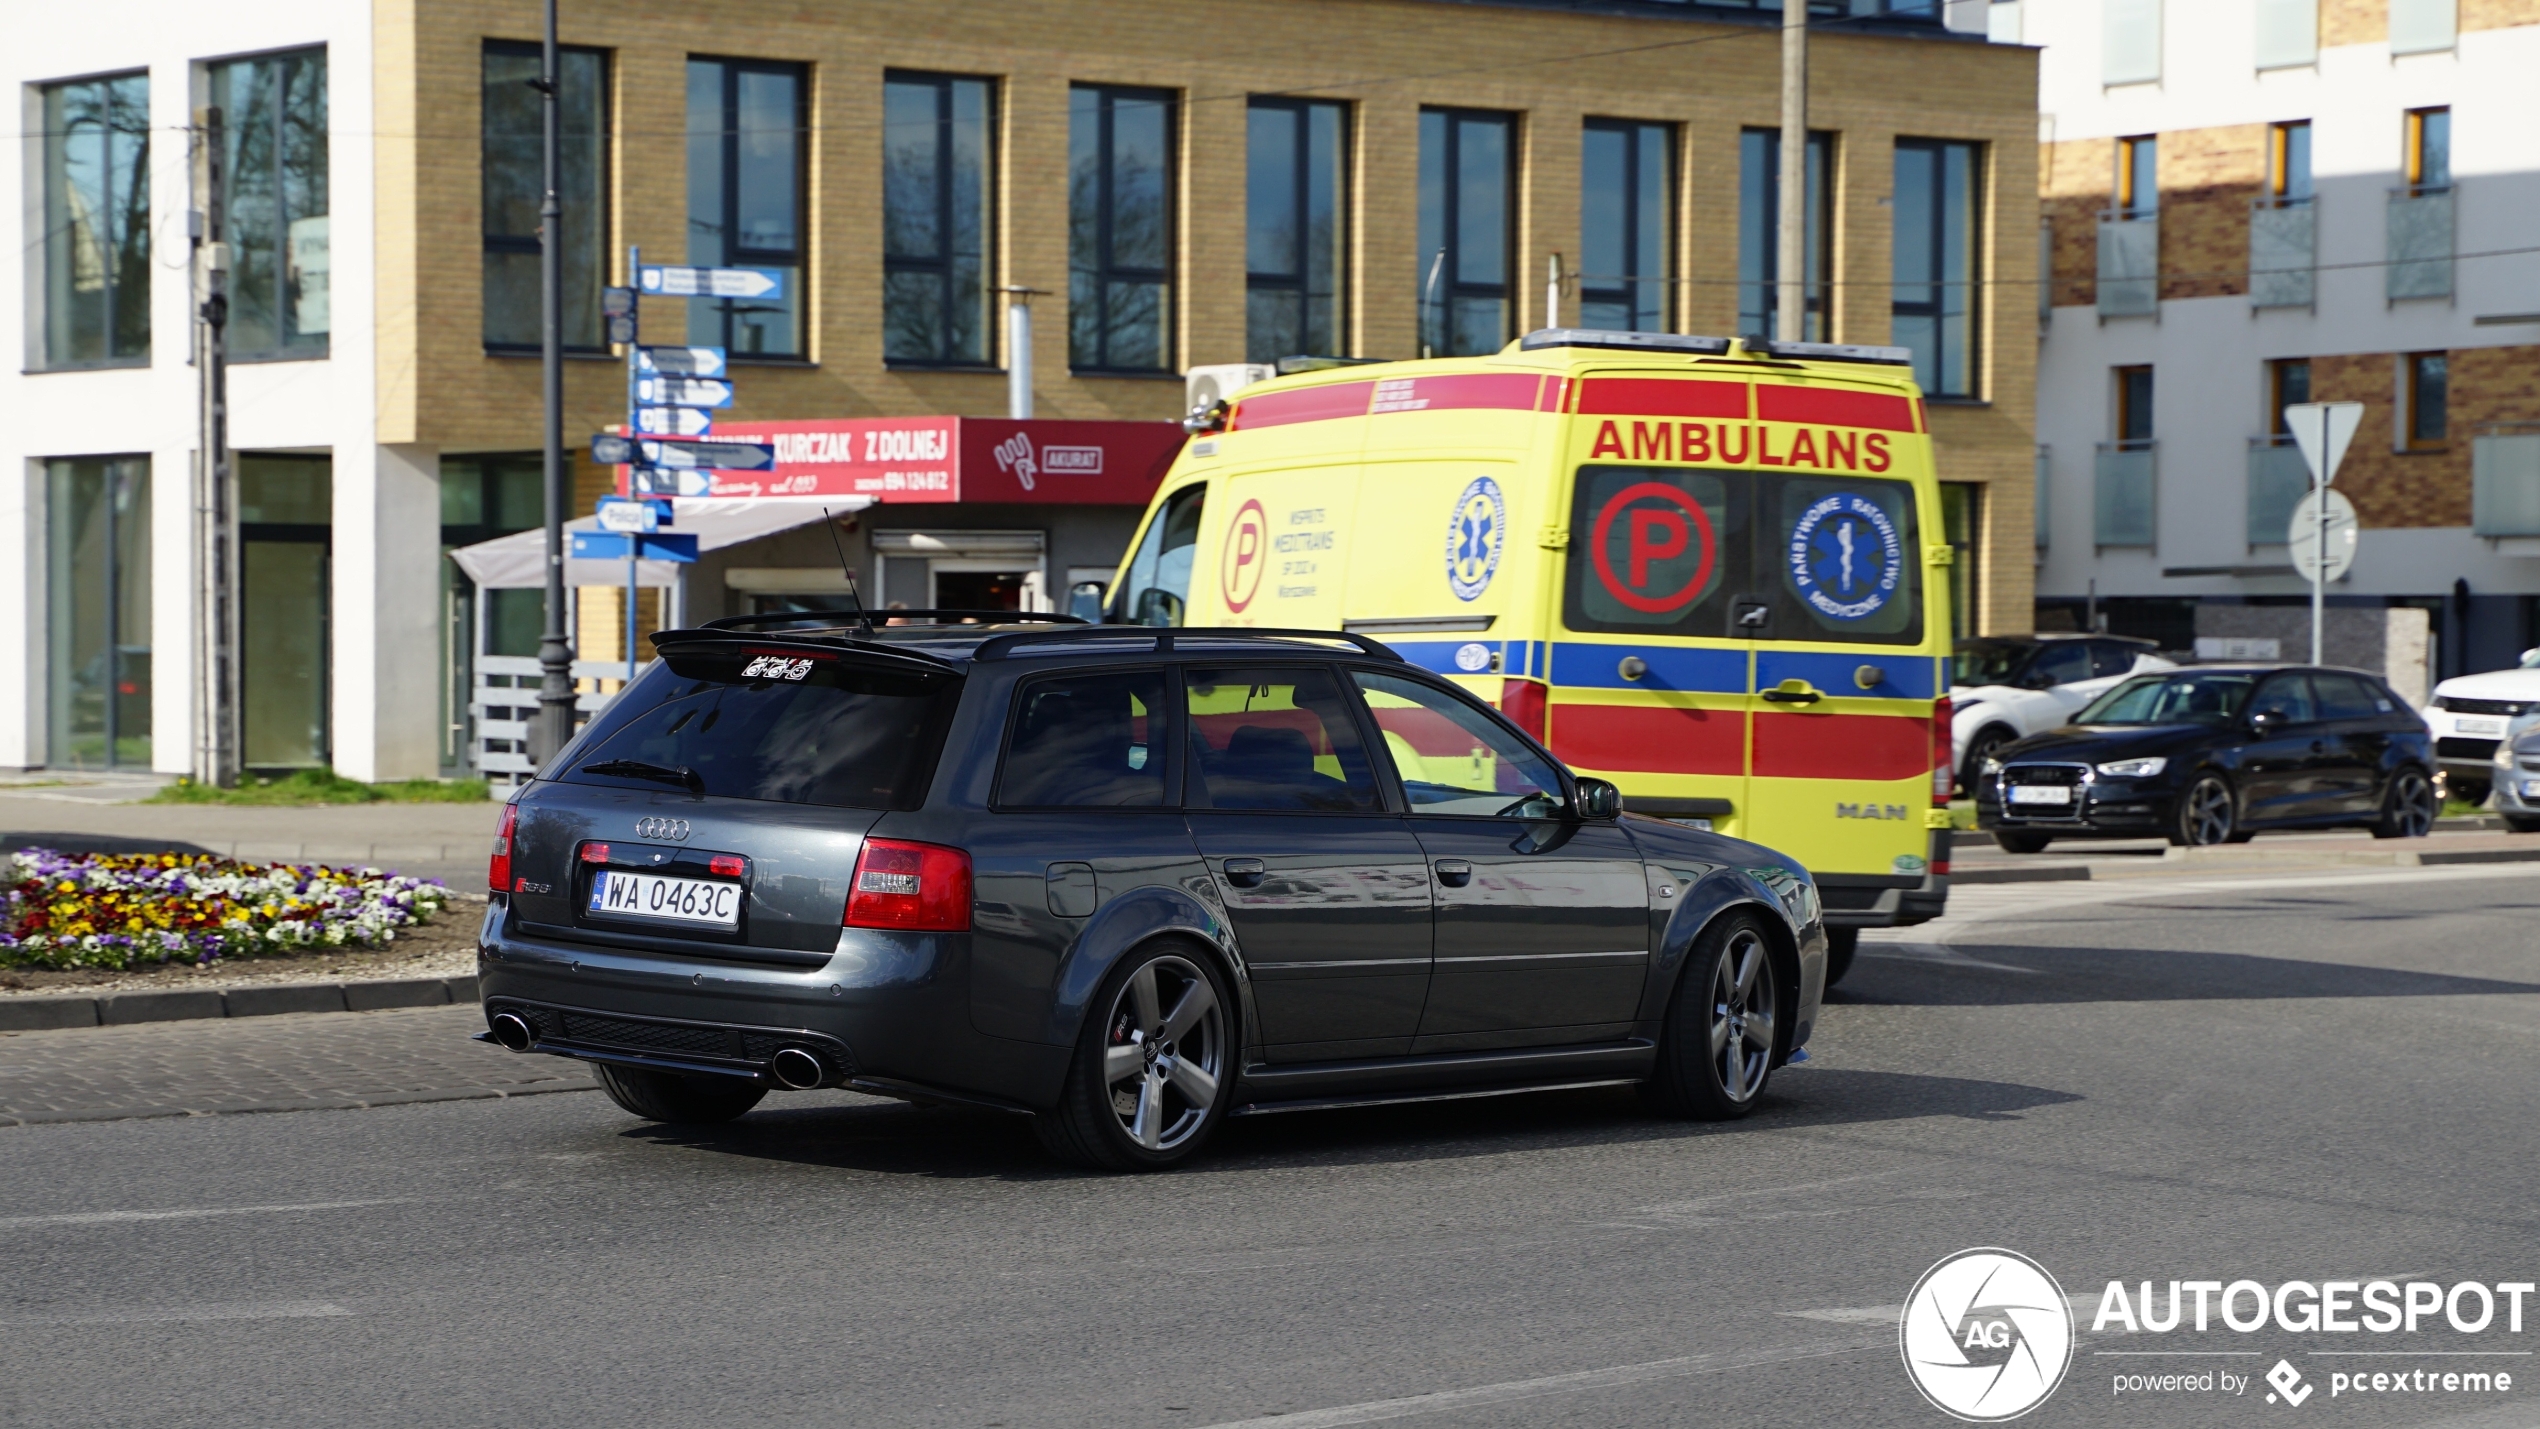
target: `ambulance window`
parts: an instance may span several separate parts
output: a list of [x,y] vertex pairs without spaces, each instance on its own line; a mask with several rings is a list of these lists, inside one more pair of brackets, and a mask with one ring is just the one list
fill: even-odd
[[1749,477],[1744,473],[1672,468],[1582,466],[1575,481],[1565,584],[1565,623],[1572,630],[1726,637],[1731,593],[1750,588]]
[[1199,483],[1175,492],[1156,513],[1130,563],[1109,616],[1112,623],[1171,627],[1183,622],[1205,490]]
[[1912,487],[1906,482],[1855,478],[1760,474],[1758,503],[1767,514],[1761,543],[1777,572],[1765,572],[1763,582],[1776,598],[1771,638],[1788,641],[1894,644],[1918,643],[1922,628],[1921,550]]

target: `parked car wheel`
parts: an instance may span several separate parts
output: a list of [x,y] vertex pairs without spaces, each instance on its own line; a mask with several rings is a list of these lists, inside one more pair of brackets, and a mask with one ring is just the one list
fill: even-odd
[[2023,831],[1996,829],[1994,837],[1998,846],[2007,852],[2021,854],[2033,854],[2045,851],[2052,842],[2052,836],[2048,834]]
[[1971,738],[1960,770],[1959,781],[1961,791],[1972,796],[1977,790],[1985,763],[2018,737],[2014,731],[1999,725],[1989,725]]
[[2169,841],[2175,845],[2194,847],[2214,846],[2232,842],[2237,831],[2236,799],[2229,783],[2220,774],[2206,773],[2197,776],[2179,798]]
[[2426,837],[2439,813],[2439,803],[2431,782],[2423,772],[2409,766],[2395,773],[2389,781],[2380,816],[2370,830],[2377,839]]
[[680,1124],[712,1124],[734,1120],[754,1108],[765,1096],[766,1086],[738,1078],[691,1076],[597,1063],[592,1066],[601,1088],[622,1110],[650,1120]]
[[1846,976],[1855,959],[1860,931],[1857,927],[1827,928],[1828,952],[1825,986],[1831,988]]
[[1034,1120],[1046,1148],[1063,1160],[1107,1170],[1153,1170],[1177,1165],[1195,1153],[1223,1119],[1237,1066],[1229,1031],[1231,1000],[1211,960],[1195,951],[1168,944],[1131,954],[1107,978],[1089,1016],[1057,1109]]
[[1759,918],[1739,912],[1716,921],[1696,940],[1673,996],[1658,1051],[1657,1074],[1642,1087],[1646,1103],[1664,1116],[1725,1121],[1753,1111],[1771,1071],[1779,1008],[1778,982]]

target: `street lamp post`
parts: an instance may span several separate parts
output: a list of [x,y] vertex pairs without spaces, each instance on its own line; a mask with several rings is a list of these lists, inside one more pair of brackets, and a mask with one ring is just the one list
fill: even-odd
[[1805,341],[1806,183],[1807,135],[1806,120],[1808,0],[1782,0],[1782,79],[1776,259],[1776,337],[1783,341]]
[[531,757],[542,768],[572,739],[576,698],[571,672],[573,652],[565,631],[564,520],[569,499],[562,441],[561,286],[561,209],[558,194],[560,151],[558,75],[557,0],[545,0],[541,72],[534,84],[542,96],[541,306],[544,528],[546,555],[544,625],[539,648],[541,675],[538,718],[533,730]]

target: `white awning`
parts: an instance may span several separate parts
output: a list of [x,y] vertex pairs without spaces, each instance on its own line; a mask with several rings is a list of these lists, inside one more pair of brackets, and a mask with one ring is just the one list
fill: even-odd
[[[870,497],[840,497],[822,501],[715,498],[680,498],[673,501],[674,519],[666,533],[697,536],[701,555],[822,520],[824,513],[840,517],[873,504]],[[451,556],[479,587],[502,589],[544,587],[545,553],[543,529],[531,529],[458,549]],[[626,567],[622,560],[577,560],[567,557],[567,586],[624,586]],[[678,582],[679,563],[641,560],[638,564],[638,584],[670,587]],[[567,523],[567,531],[599,531],[597,516],[584,516]]]

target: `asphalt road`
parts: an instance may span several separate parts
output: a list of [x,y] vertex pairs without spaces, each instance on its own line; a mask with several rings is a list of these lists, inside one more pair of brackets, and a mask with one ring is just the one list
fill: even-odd
[[[2511,867],[2348,873],[2270,885],[2017,885],[1963,898],[1951,922],[1872,944],[1819,1030],[1813,1063],[1778,1074],[1763,1112],[1725,1128],[1650,1121],[1627,1094],[1591,1092],[1240,1122],[1195,1169],[1119,1179],[1055,1170],[1012,1120],[828,1094],[777,1101],[733,1127],[704,1134],[647,1127],[588,1093],[0,1128],[0,1424],[379,1424],[1301,1425],[1944,1424],[1900,1368],[1893,1309],[1932,1262],[1966,1246],[2003,1245],[2037,1258],[2085,1303],[2120,1278],[2540,1280],[2531,1089],[2540,1070],[2540,880]],[[2111,1386],[2145,1338],[2085,1334],[2065,1385],[2024,1424],[2540,1423],[2540,1364],[2508,1395],[2312,1397],[2298,1411],[2248,1395],[2124,1399]],[[466,1011],[216,1023],[247,1058],[260,1037],[378,1050],[371,1082],[419,1091],[521,1076],[491,1049],[411,1049],[432,1018],[463,1036]],[[2315,1347],[2515,1350],[2540,1337],[2540,1305],[2527,1336],[2216,1336],[2241,1374],[2289,1357],[2322,1381]],[[142,1045],[141,1028],[0,1038],[0,1080],[86,1077]],[[165,1077],[198,1075],[210,1041],[164,1059]]]

